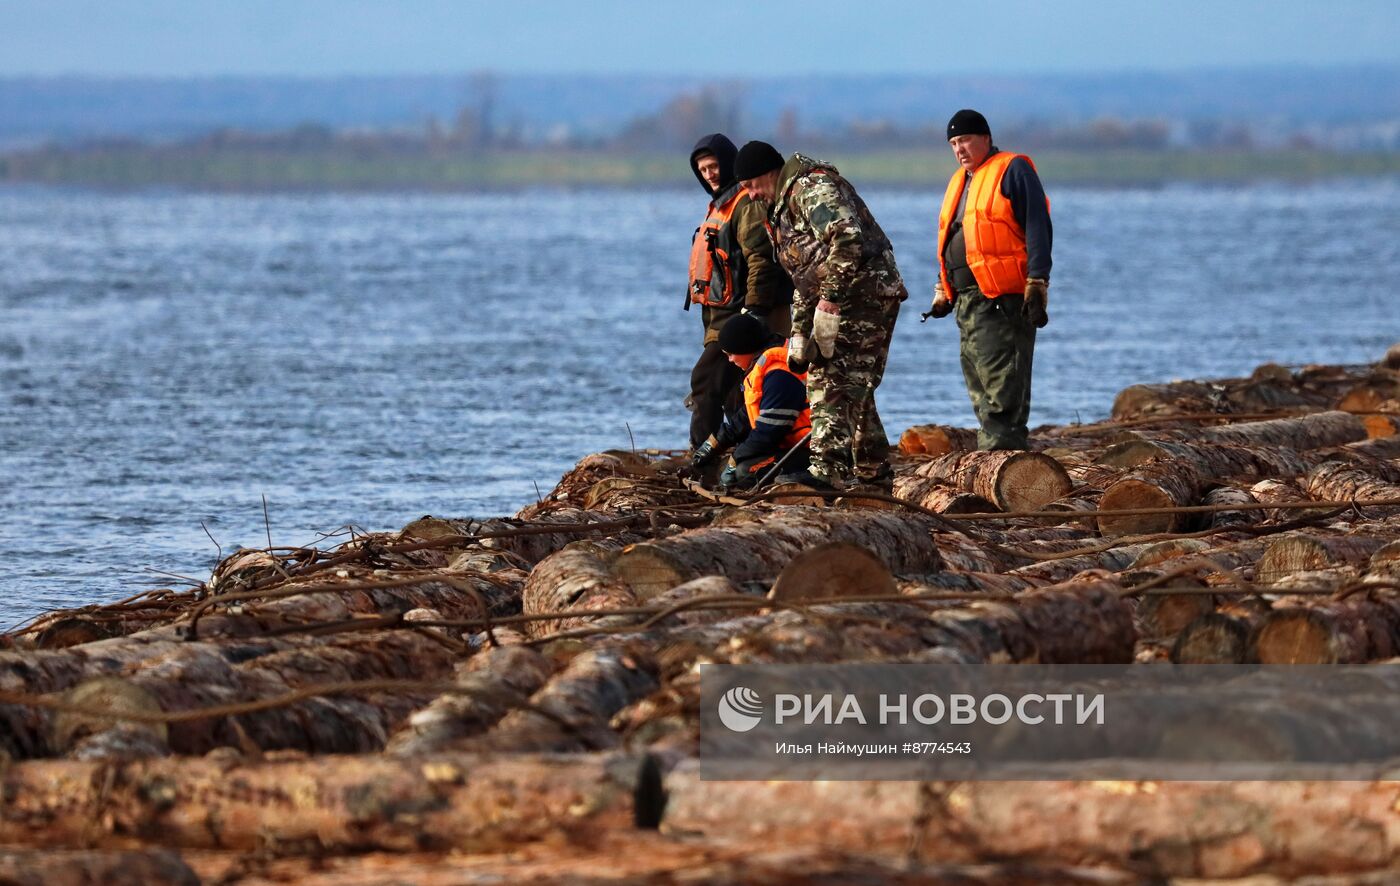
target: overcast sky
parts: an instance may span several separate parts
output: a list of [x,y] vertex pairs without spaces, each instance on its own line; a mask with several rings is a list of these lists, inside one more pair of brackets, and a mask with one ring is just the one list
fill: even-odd
[[1065,72],[1277,65],[1400,64],[1400,0],[996,0],[992,2],[884,2],[880,0],[650,0],[644,3],[615,0],[208,0],[0,0],[0,75],[51,74],[145,75],[450,73],[484,68],[507,72],[631,72],[755,76],[812,72],[843,73]]

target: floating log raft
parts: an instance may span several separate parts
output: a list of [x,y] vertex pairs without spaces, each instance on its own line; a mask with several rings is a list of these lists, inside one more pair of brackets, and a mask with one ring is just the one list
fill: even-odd
[[894,494],[719,496],[682,481],[678,451],[611,451],[584,457],[549,493],[511,518],[421,517],[397,532],[361,534],[329,547],[235,551],[200,586],[49,615],[0,640],[0,843],[0,880],[37,883],[163,881],[351,883],[522,880],[571,883],[590,870],[624,883],[697,879],[798,882],[831,870],[832,882],[1025,882],[1344,874],[1361,883],[1400,864],[1392,784],[700,782],[696,777],[703,667],[714,664],[959,663],[1396,663],[1400,654],[1400,506],[1400,461],[1391,388],[1396,366],[1261,368],[1244,378],[1138,386],[1120,394],[1111,421],[1034,431],[1029,452],[975,452],[975,432],[940,425],[910,428],[894,461]]

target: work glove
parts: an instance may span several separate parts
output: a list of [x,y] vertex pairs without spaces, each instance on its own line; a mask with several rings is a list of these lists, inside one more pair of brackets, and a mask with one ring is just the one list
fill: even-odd
[[1029,278],[1026,282],[1022,307],[1022,316],[1024,320],[1038,328],[1044,328],[1048,322],[1047,306],[1048,298],[1048,280],[1036,278]]
[[809,367],[808,346],[807,339],[800,334],[795,334],[789,339],[788,348],[788,367],[791,372],[800,375],[806,373]]
[[930,310],[925,313],[921,314],[921,323],[931,317],[937,319],[947,316],[953,310],[953,303],[947,297],[941,279],[935,282],[934,289],[934,295]]
[[748,314],[762,321],[766,322],[771,307],[760,305],[748,305],[743,308],[741,313]]
[[741,478],[738,466],[731,461],[720,475],[718,482],[719,487],[722,492],[727,492],[735,488],[740,482]]
[[840,314],[827,312],[818,308],[814,313],[812,338],[823,358],[828,360],[834,355],[840,323]]
[[692,452],[690,464],[694,468],[701,468],[711,462],[715,456],[717,441],[715,436],[711,435]]

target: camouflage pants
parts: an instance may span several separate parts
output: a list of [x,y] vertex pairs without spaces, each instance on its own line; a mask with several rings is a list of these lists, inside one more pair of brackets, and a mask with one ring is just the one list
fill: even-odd
[[979,423],[978,448],[982,450],[1026,449],[1028,445],[1028,422],[1030,407],[1032,367],[1036,328],[1021,317],[1022,295],[1010,294],[991,299],[973,289],[959,292],[956,299],[956,315],[961,339],[960,356],[966,386]]
[[834,356],[819,367],[814,363],[807,377],[812,426],[811,445],[811,474],[837,487],[874,479],[888,470],[889,443],[876,409],[875,394],[885,371],[891,339],[901,302],[895,299],[886,299],[843,311]]

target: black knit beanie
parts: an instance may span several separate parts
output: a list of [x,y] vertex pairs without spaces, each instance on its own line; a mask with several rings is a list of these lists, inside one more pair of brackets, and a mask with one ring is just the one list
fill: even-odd
[[735,162],[734,173],[737,180],[744,181],[753,179],[784,166],[784,158],[772,145],[761,141],[748,141],[739,151]]
[[727,321],[720,331],[718,341],[721,348],[726,354],[741,355],[755,354],[762,351],[769,337],[769,333],[766,323],[750,314],[739,314]]
[[980,113],[971,109],[963,109],[956,112],[950,120],[947,126],[947,139],[951,140],[954,136],[977,134],[991,136],[989,125],[985,117]]

